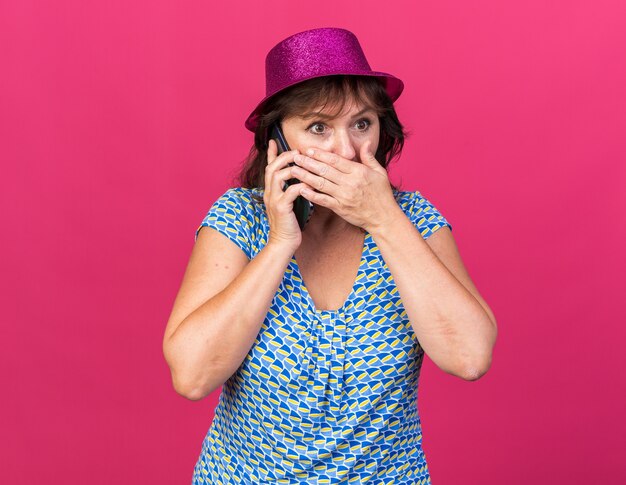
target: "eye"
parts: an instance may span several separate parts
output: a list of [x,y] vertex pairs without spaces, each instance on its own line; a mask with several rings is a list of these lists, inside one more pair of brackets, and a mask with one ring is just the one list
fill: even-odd
[[[372,121],[368,118],[362,118],[355,123],[355,126],[361,126],[356,130],[361,132],[365,132],[371,127]],[[306,130],[316,135],[322,135],[326,132],[324,130],[320,131],[319,129],[316,129],[316,127],[325,127],[324,123],[320,122],[314,122],[306,128]]]
[[[319,126],[323,127],[324,125],[325,124],[318,122],[314,122],[316,123],[313,123],[307,127],[307,131],[311,131],[312,128],[319,127]],[[313,129],[312,133],[315,134],[320,135],[324,133],[324,131],[320,131]]]
[[362,120],[357,121],[357,124],[361,123],[365,123],[365,126],[361,129],[358,131],[362,131],[364,132],[368,130],[371,125],[372,124],[370,119],[366,118],[360,119]]

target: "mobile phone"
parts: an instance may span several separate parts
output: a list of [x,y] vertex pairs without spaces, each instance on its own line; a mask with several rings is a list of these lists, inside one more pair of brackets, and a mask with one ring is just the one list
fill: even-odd
[[[313,204],[308,200],[299,194],[294,201],[293,209],[297,219],[300,229],[303,230],[313,211]],[[277,155],[290,150],[283,133],[279,122],[275,122],[269,127],[267,140],[269,144],[269,139],[274,139],[277,144]],[[291,178],[284,183],[283,190],[284,191],[290,186],[301,182],[296,178]],[[295,163],[291,162],[287,165],[291,166],[295,165]]]

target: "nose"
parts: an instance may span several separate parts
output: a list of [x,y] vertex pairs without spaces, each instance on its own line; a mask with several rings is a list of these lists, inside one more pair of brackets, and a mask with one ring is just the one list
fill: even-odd
[[350,134],[345,130],[336,130],[333,138],[331,151],[335,153],[343,158],[350,160],[354,160],[356,153],[356,148],[355,143],[350,136]]

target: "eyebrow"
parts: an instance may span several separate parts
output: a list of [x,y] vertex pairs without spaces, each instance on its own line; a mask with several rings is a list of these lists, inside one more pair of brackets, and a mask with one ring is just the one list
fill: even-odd
[[[316,112],[309,112],[302,115],[301,114],[300,118],[307,119],[316,117],[327,120],[334,118],[333,116],[328,115]],[[365,108],[354,115],[353,118],[355,118],[369,111],[374,111],[374,109],[369,107]]]

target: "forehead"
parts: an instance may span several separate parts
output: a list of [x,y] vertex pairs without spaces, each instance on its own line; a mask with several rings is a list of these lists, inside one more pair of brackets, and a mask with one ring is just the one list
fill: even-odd
[[350,117],[362,114],[368,111],[375,111],[370,105],[351,99],[347,99],[342,108],[341,103],[330,103],[326,105],[322,105],[311,107],[303,112],[297,114],[297,117],[304,119],[318,117],[326,119],[330,119],[346,117]]

